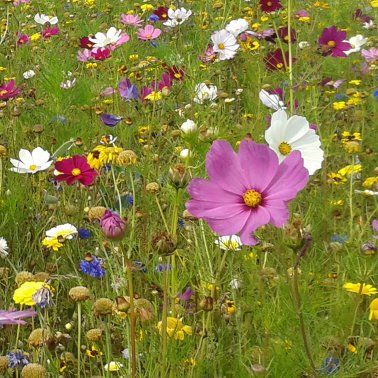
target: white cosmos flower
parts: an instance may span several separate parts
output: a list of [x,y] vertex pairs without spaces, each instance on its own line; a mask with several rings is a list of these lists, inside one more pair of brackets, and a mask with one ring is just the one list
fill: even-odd
[[171,9],[172,8],[168,9],[168,20],[163,23],[166,26],[170,27],[174,27],[178,25],[180,25],[184,22],[192,15],[192,11],[190,10],[186,10],[186,9],[182,7],[175,10]]
[[0,257],[5,258],[8,256],[8,248],[7,241],[2,237],[0,237]]
[[31,70],[27,70],[29,71],[25,71],[23,74],[24,79],[26,79],[26,80],[31,78],[35,76],[35,71]]
[[259,98],[262,103],[267,107],[273,109],[273,110],[286,109],[285,105],[283,101],[281,101],[280,96],[277,94],[271,94],[265,90],[263,88],[259,93]]
[[362,46],[367,43],[367,38],[361,35],[357,35],[352,37],[347,41],[351,45],[351,49],[344,51],[346,55],[349,55],[354,52],[358,52],[360,51]]
[[367,22],[364,22],[362,27],[365,29],[371,29],[375,27],[374,21],[372,20],[371,20]]
[[114,27],[111,27],[106,33],[106,34],[99,32],[96,33],[94,38],[89,36],[89,40],[93,43],[94,43],[94,47],[105,47],[111,44],[115,44],[121,37],[122,31],[120,30],[116,31],[118,30]]
[[50,239],[55,239],[59,237],[70,240],[78,233],[77,228],[71,224],[67,223],[65,224],[59,225],[50,229],[46,231],[46,237]]
[[242,245],[243,245],[239,236],[235,235],[231,235],[229,236],[222,236],[215,240],[214,243],[219,246],[222,250],[231,250],[236,251],[241,249]]
[[288,119],[286,112],[283,110],[279,110],[272,114],[271,124],[265,133],[265,138],[270,148],[276,152],[280,162],[284,160],[286,156],[293,150],[301,151],[300,152],[304,161],[304,167],[308,170],[310,175],[320,168],[324,157],[324,153],[320,146],[321,146],[319,137],[313,129],[311,129],[309,123],[305,117],[294,115]]
[[195,132],[197,130],[197,126],[195,122],[193,120],[187,119],[181,126],[180,128],[183,133],[187,134]]
[[215,100],[217,97],[217,88],[215,85],[211,85],[211,83],[208,87],[205,83],[201,83],[196,85],[195,90],[196,96],[195,94],[194,102],[198,103],[199,104],[203,104],[205,100],[211,101]]
[[34,21],[39,24],[43,25],[47,23],[51,24],[49,25],[54,25],[58,23],[58,18],[55,16],[48,16],[44,14],[39,14],[39,13],[34,16]]
[[217,53],[219,60],[228,60],[234,58],[239,48],[239,45],[234,35],[225,29],[220,30],[212,34],[211,39],[213,46],[213,51]]
[[19,160],[13,159],[11,157],[10,161],[14,167],[9,170],[19,173],[30,173],[34,174],[34,173],[48,169],[52,163],[52,160],[50,160],[50,152],[46,151],[39,147],[30,152],[24,149],[20,149],[19,154]]
[[244,19],[240,18],[240,19],[233,20],[228,24],[226,25],[225,29],[236,37],[240,34],[247,30],[249,26],[248,22]]

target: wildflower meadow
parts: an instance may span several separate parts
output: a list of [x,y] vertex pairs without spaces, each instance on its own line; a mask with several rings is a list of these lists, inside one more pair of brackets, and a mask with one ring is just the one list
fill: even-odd
[[31,378],[167,377],[230,378],[258,377],[297,378],[329,376],[367,378],[378,378],[378,224],[377,203],[378,190],[377,137],[378,0],[327,0],[0,0],[0,377]]

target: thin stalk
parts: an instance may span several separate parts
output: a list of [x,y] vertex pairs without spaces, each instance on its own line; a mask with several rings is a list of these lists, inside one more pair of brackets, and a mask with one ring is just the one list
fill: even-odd
[[292,48],[291,29],[292,31],[291,25],[291,21],[292,1],[288,0],[288,10],[287,8],[288,16],[288,46],[289,62],[288,66],[289,72],[289,81],[290,85],[289,89],[290,97],[290,110],[292,116],[294,109],[294,103],[293,82],[293,69]]
[[[165,269],[164,274],[163,298],[162,324],[162,336],[161,359],[161,377],[166,377],[167,363],[167,326],[168,304],[168,283],[169,277],[167,269]],[[167,262],[167,258],[165,261]]]
[[81,322],[81,301],[77,302],[77,309],[78,323],[78,327],[77,346],[77,377],[80,378],[81,370],[81,331],[82,327]]
[[129,317],[130,321],[130,334],[131,356],[131,378],[135,378],[137,373],[137,367],[136,344],[136,334],[135,330],[136,320],[135,314],[134,295],[133,283],[132,270],[130,265],[126,267],[127,272],[128,284],[130,303]]
[[[119,215],[122,216],[122,202],[120,192],[118,187],[117,182],[114,171],[113,164],[111,167],[111,172],[114,185],[115,190],[117,195],[119,206]],[[133,199],[134,201],[134,198]]]

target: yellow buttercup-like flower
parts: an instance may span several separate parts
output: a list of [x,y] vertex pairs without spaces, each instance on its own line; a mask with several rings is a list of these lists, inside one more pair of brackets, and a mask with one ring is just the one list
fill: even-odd
[[361,172],[362,171],[362,167],[361,164],[357,164],[353,165],[349,165],[344,167],[338,171],[339,174],[343,176],[348,176],[352,174]]
[[34,300],[33,299],[34,294],[39,290],[44,287],[48,288],[48,285],[45,284],[45,282],[40,282],[28,281],[23,283],[20,287],[15,290],[13,297],[14,303],[29,306],[34,306],[35,304]]
[[[185,334],[190,335],[192,335],[192,327],[188,326],[189,325],[184,325],[181,319],[171,317],[167,317],[167,327],[166,331],[169,337],[173,338],[176,340],[184,340]],[[160,321],[157,326],[161,335],[162,332],[162,321]]]
[[372,320],[378,321],[378,298],[376,298],[370,303],[369,310],[370,308],[369,318],[370,322]]
[[357,293],[358,294],[370,296],[370,295],[377,294],[378,292],[376,288],[369,284],[353,283],[344,283],[343,288],[349,292]]

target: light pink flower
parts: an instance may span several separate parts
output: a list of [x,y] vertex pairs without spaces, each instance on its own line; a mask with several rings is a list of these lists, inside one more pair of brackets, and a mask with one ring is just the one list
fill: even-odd
[[126,25],[138,27],[142,24],[142,20],[140,19],[138,15],[134,15],[130,14],[126,15],[127,14],[121,14],[121,20],[120,18],[121,23],[125,24]]
[[137,34],[139,39],[149,41],[157,38],[161,35],[162,31],[159,29],[149,24],[143,28],[139,28]]

